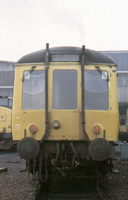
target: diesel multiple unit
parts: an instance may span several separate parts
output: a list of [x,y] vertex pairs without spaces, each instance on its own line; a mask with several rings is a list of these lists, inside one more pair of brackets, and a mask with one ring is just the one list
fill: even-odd
[[116,69],[116,65],[111,58],[101,53],[87,49],[83,45],[82,48],[74,47],[61,47],[49,48],[49,44],[47,44],[45,49],[27,55],[21,58],[16,64],[13,102],[12,125],[12,129],[13,141],[18,141],[18,145],[17,149],[20,157],[26,160],[27,162],[28,171],[34,174],[38,170],[40,181],[46,181],[49,176],[56,172],[60,173],[62,175],[75,175],[79,173],[82,175],[88,174],[91,168],[97,169],[98,168],[102,174],[106,173],[112,169],[112,156],[114,141],[118,140],[119,122],[118,105],[117,92]]

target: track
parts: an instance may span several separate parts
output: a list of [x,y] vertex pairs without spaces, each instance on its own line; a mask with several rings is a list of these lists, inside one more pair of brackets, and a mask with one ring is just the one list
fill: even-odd
[[64,178],[60,180],[50,180],[49,183],[40,185],[40,187],[37,192],[37,194],[35,200],[101,200],[107,200],[106,196],[104,194],[100,189],[100,188],[95,186],[95,180],[86,180],[82,178],[76,178],[72,179]]

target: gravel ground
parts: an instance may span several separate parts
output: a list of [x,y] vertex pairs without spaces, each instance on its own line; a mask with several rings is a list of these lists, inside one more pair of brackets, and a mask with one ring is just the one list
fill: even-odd
[[110,174],[106,175],[106,177],[102,180],[101,185],[104,191],[108,198],[108,199],[113,200],[128,200],[128,160],[126,160],[124,161],[118,162],[120,161],[115,161],[114,166],[114,170],[116,171]]
[[20,159],[20,158],[17,153],[5,153],[1,154],[0,152],[0,168],[4,168],[5,167],[7,168],[7,172],[0,172],[0,200],[33,200],[34,195],[36,190],[37,184],[37,182],[33,183],[28,181],[28,176],[27,172],[19,172],[20,170],[25,168],[25,161]]
[[[38,183],[36,179],[35,182],[29,182],[28,180],[28,176],[27,172],[18,172],[25,167],[25,161],[20,159],[20,158],[17,153],[7,153],[1,154],[0,152],[0,168],[7,167],[8,171],[6,172],[0,172],[0,200],[34,200],[34,198],[35,192],[38,185]],[[122,161],[116,160],[118,161],[114,161],[114,168],[115,172],[113,173],[107,174],[104,178],[100,179],[100,185],[109,200],[128,200],[128,160],[124,161]]]

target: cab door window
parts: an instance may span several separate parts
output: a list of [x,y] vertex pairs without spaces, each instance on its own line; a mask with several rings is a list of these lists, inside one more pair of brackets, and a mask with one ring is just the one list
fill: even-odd
[[77,104],[78,84],[77,71],[75,70],[54,70],[53,73],[53,85],[52,102],[52,107],[55,109],[75,109],[77,108]]

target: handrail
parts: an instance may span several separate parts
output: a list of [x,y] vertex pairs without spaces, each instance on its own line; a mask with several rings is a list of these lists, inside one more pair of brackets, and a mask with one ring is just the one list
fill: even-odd
[[40,143],[42,143],[45,139],[47,135],[48,131],[48,122],[49,124],[48,119],[48,76],[49,62],[49,45],[47,42],[46,46],[45,61],[45,131],[43,137],[41,138]]
[[82,48],[81,63],[81,83],[82,81],[81,88],[81,101],[82,109],[81,113],[82,117],[82,131],[84,135],[85,136],[88,143],[90,143],[90,140],[88,135],[86,131],[85,130],[85,103],[84,98],[85,100],[84,93],[84,68],[85,54],[85,45],[83,45]]

